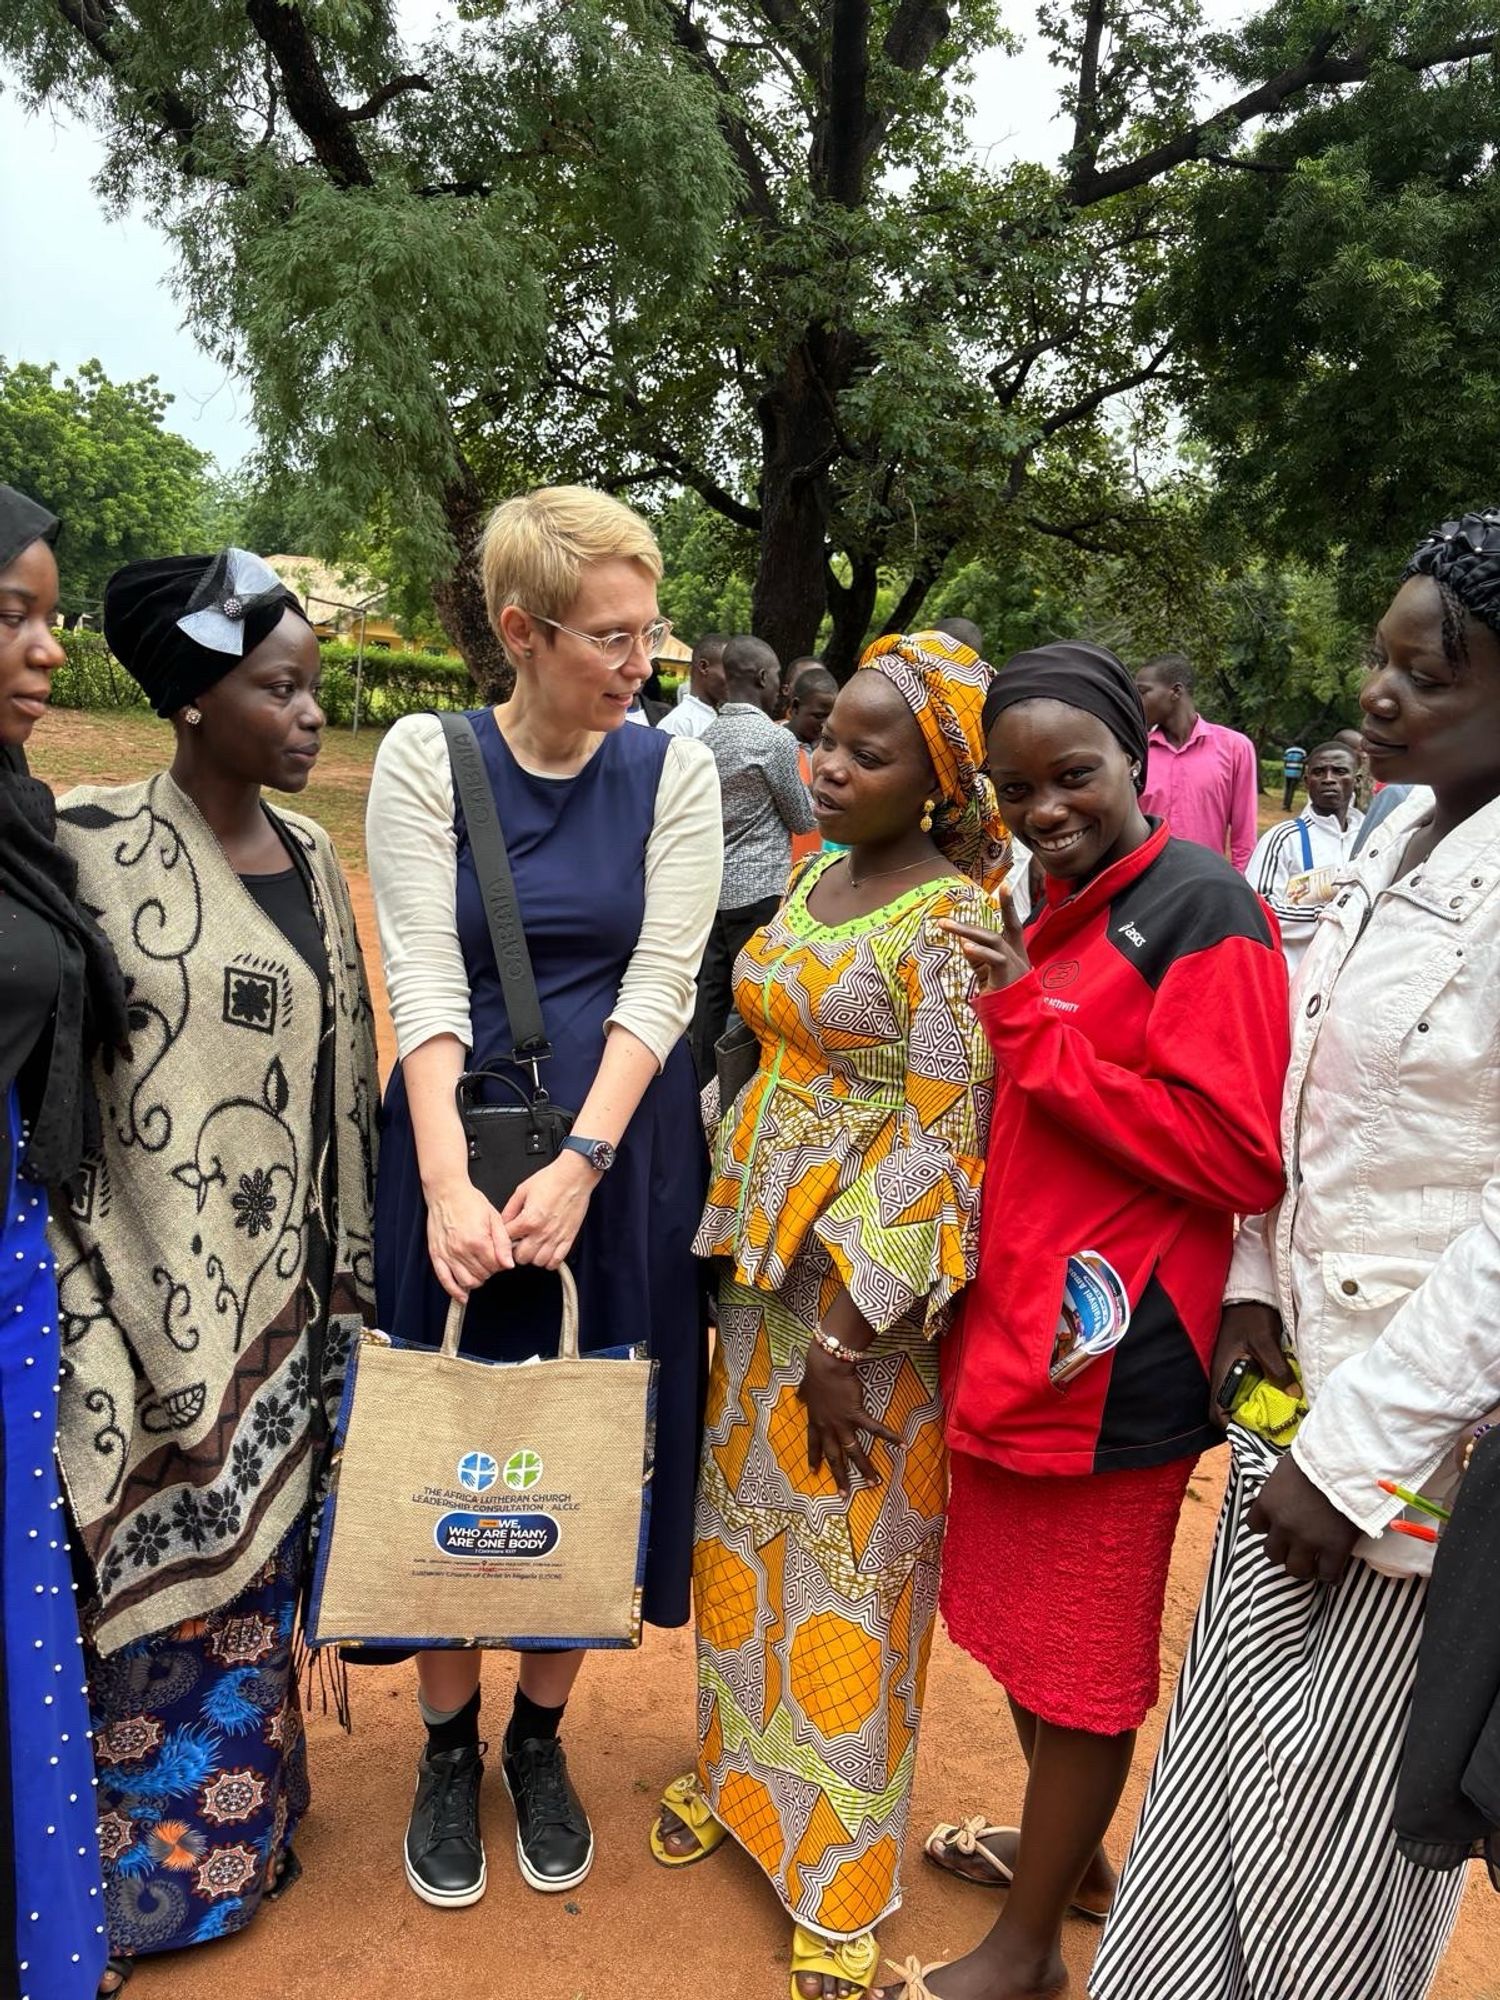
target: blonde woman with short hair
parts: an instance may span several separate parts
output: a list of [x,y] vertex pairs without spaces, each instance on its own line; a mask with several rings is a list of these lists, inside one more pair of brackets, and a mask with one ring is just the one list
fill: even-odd
[[[490,620],[516,673],[513,693],[497,707],[470,712],[505,837],[552,1056],[543,1079],[552,1099],[576,1113],[571,1145],[523,1184],[501,1213],[471,1183],[453,1086],[466,1068],[511,1069],[514,1044],[440,722],[414,715],[392,727],[376,760],[367,816],[370,868],[399,1060],[386,1094],[376,1217],[376,1281],[380,1324],[405,1338],[439,1342],[450,1296],[468,1300],[464,1352],[512,1362],[557,1350],[559,1291],[550,1274],[566,1257],[577,1279],[584,1346],[643,1342],[660,1362],[658,1440],[643,1611],[651,1623],[680,1626],[689,1616],[695,1465],[706,1373],[706,1333],[691,1241],[707,1182],[687,1029],[696,970],[717,902],[722,862],[720,806],[714,760],[701,742],[623,726],[667,629],[656,604],[662,561],[650,527],[625,504],[582,487],[543,488],[504,502],[487,525],[480,558]],[[426,1744],[406,1839],[406,1873],[414,1892],[435,1907],[466,1907],[485,1892],[485,1858],[478,1825],[480,1653],[437,1650],[418,1656]],[[564,1759],[557,1731],[582,1653],[525,1653],[502,1753],[523,1879],[543,1892],[573,1888],[593,1865],[593,1834]]]

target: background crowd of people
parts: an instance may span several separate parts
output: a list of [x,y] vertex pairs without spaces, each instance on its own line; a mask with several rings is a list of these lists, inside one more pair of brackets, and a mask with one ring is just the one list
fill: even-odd
[[[1304,755],[1307,809],[1258,837],[1254,746],[1198,714],[1189,662],[1048,642],[992,668],[967,624],[878,639],[846,684],[745,634],[702,637],[677,704],[652,694],[662,559],[646,521],[584,488],[536,489],[495,510],[478,559],[514,690],[469,718],[501,827],[546,1033],[531,1065],[491,940],[480,855],[436,716],[409,716],[383,738],[368,797],[369,866],[398,1057],[381,1098],[369,994],[348,889],[327,833],[266,795],[303,792],[321,746],[318,643],[291,592],[247,550],[134,562],[109,580],[105,635],[163,723],[161,770],[53,798],[24,761],[57,665],[55,517],[0,487],[0,1175],[0,1483],[4,1600],[0,1789],[14,1835],[0,1879],[0,1969],[25,2000],[82,2000],[123,1986],[140,1958],[228,1935],[293,1886],[309,1781],[298,1684],[298,1618],[349,1344],[363,1324],[436,1348],[453,1299],[465,1301],[465,1350],[502,1363],[557,1351],[560,1264],[575,1273],[585,1349],[640,1345],[660,1375],[644,1617],[697,1632],[696,1756],[632,1839],[670,1871],[740,1846],[789,1918],[792,2000],[1046,2000],[1065,1991],[1064,1920],[1105,1921],[1094,2000],[1422,2000],[1455,1919],[1467,1857],[1500,1821],[1484,1703],[1454,1700],[1443,1742],[1403,1750],[1415,1677],[1460,1671],[1423,1655],[1424,1623],[1471,1615],[1473,1548],[1488,1546],[1499,1374],[1500,513],[1468,513],[1422,540],[1379,626],[1358,736]],[[963,1958],[884,1968],[877,1928],[899,1905],[927,1672],[937,1616],[1005,1693],[1029,1773],[1014,1825],[959,1800],[920,1851],[1006,1899]],[[410,1889],[441,1910],[485,1895],[480,1651],[418,1652],[423,1747],[402,1852]],[[596,1837],[561,1735],[582,1650],[524,1652],[499,1752],[524,1883],[554,1893],[588,1876]],[[1232,1466],[1209,1579],[1138,1829],[1119,1880],[1105,1849],[1141,1725],[1157,1698],[1167,1565],[1190,1474],[1228,1428]],[[500,1207],[476,1187],[455,1089],[466,1072],[520,1084],[538,1067],[572,1131]],[[741,1078],[721,1059],[727,1028],[753,1039]],[[372,1672],[409,1653],[350,1648],[347,1665]]]

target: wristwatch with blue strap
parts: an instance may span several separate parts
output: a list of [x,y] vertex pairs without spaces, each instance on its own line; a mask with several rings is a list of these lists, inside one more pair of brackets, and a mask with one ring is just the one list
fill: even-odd
[[616,1146],[602,1140],[591,1140],[571,1133],[563,1142],[564,1149],[572,1150],[583,1156],[598,1174],[603,1175],[615,1164],[617,1153]]

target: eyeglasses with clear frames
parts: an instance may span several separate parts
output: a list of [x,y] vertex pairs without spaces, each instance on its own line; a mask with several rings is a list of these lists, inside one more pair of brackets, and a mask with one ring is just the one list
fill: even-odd
[[671,620],[659,618],[636,632],[618,631],[598,636],[567,626],[556,620],[533,613],[527,613],[535,622],[580,639],[594,648],[605,665],[616,670],[626,663],[638,641],[643,647],[648,661],[654,657],[673,629]]

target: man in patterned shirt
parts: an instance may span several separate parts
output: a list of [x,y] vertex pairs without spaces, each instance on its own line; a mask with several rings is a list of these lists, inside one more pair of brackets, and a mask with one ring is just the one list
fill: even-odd
[[772,648],[757,639],[742,636],[730,639],[723,656],[727,699],[703,739],[714,755],[722,789],[725,857],[720,903],[701,964],[692,1039],[700,1077],[705,1083],[714,1071],[714,1045],[733,1011],[733,965],[745,942],[776,912],[790,871],[792,835],[810,832],[814,825],[810,800],[800,772],[795,736],[771,720],[780,689],[780,667]]

